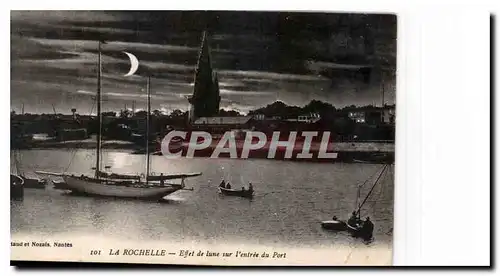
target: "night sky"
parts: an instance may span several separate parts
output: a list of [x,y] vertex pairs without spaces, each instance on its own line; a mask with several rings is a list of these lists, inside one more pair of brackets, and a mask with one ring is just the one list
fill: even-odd
[[[19,113],[23,104],[26,113],[53,113],[52,104],[58,113],[70,113],[73,107],[81,114],[95,113],[97,40],[104,40],[108,43],[103,46],[103,111],[130,108],[134,100],[137,111],[146,107],[145,76],[152,75],[152,108],[168,112],[174,109],[188,110],[187,95],[192,94],[194,72],[203,30],[208,31],[214,69],[219,73],[221,96],[221,108],[245,112],[280,100],[291,105],[304,105],[313,99],[331,102],[334,106],[381,104],[382,86],[385,92],[385,103],[391,104],[395,102],[396,15],[312,13],[230,12],[178,12],[72,11],[11,11],[11,109]],[[135,77],[124,77],[130,67],[129,59],[122,51],[132,52],[139,59],[140,65]]]

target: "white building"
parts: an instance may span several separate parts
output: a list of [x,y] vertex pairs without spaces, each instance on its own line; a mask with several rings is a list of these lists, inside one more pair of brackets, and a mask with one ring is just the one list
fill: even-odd
[[321,118],[319,114],[315,113],[310,113],[310,114],[298,116],[296,119],[289,119],[286,121],[297,122],[310,123],[314,123],[318,122]]

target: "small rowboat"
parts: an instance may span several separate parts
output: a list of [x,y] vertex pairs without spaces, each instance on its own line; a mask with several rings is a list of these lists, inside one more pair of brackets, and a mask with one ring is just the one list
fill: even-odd
[[24,181],[24,188],[33,189],[45,189],[46,187],[46,181],[40,179],[34,178],[29,178],[24,176],[20,176]]
[[228,189],[220,187],[218,187],[220,193],[225,195],[232,196],[236,196],[248,198],[252,198],[253,196],[253,190],[242,190]]
[[348,231],[354,233],[359,232],[362,228],[362,221],[357,222],[359,223],[355,223],[347,222],[346,225]]
[[347,229],[347,225],[344,221],[334,220],[330,220],[328,221],[322,221],[321,224],[322,228],[327,230],[342,231],[348,230]]
[[52,180],[53,185],[54,189],[61,190],[71,190],[71,189],[66,183],[64,180]]
[[358,222],[354,224],[347,222],[349,223],[346,223],[347,230],[353,237],[357,237],[362,238],[366,240],[370,240],[372,238],[373,234],[373,230],[371,231],[364,229],[362,220]]

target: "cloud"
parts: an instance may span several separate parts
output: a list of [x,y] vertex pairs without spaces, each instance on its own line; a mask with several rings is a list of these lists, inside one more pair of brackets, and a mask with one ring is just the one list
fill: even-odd
[[[187,108],[187,96],[191,94],[195,66],[200,44],[199,22],[187,22],[188,15],[177,13],[151,13],[80,11],[11,11],[11,80],[11,98],[15,102],[44,102],[44,96],[50,101],[59,101],[62,106],[74,105],[79,107],[92,101],[90,92],[96,88],[97,39],[104,36],[109,41],[103,48],[103,92],[109,100],[106,105],[110,108],[122,107],[125,102],[145,100],[145,75],[153,75],[152,83],[155,108],[173,106]],[[317,74],[325,69],[356,70],[360,65],[335,63],[329,57],[335,53],[335,30],[329,35],[314,35],[312,29],[305,33],[286,32],[278,37],[274,31],[278,27],[273,22],[267,23],[267,15],[260,14],[259,21],[246,22],[230,16],[220,22],[235,23],[222,25],[210,36],[213,64],[219,75],[222,102],[220,107],[232,107],[240,109],[263,106],[280,98],[295,104],[304,104],[314,98],[323,99],[335,104],[349,104],[377,100],[380,96],[379,86],[366,87],[345,77],[334,80]],[[130,67],[129,60],[121,51],[131,52],[138,57],[140,64],[136,76],[129,78],[122,77]],[[248,12],[243,17],[253,18]],[[331,18],[330,14],[318,17]],[[393,99],[387,91],[389,101]]]
[[102,11],[54,11],[48,10],[38,11],[32,10],[34,11],[11,11],[11,22],[29,22],[34,24],[39,23],[54,22],[65,22],[69,21],[74,22],[100,22],[104,21],[109,22],[115,22],[120,21],[123,17],[115,15]]
[[319,71],[326,68],[333,69],[355,70],[358,70],[364,68],[372,68],[373,66],[369,64],[363,64],[359,65],[355,64],[345,64],[329,62],[308,60],[304,62],[304,63],[309,70],[314,71]]
[[115,47],[119,49],[135,49],[143,51],[147,51],[155,53],[162,52],[189,52],[191,51],[198,52],[199,48],[195,47],[191,47],[179,45],[159,44],[153,44],[133,42],[113,41],[108,41],[106,47],[114,48]]
[[242,41],[247,41],[259,42],[264,43],[273,41],[277,38],[269,36],[264,36],[253,34],[215,34],[209,38],[212,41],[235,41],[233,40]]
[[156,70],[160,69],[164,69],[169,71],[184,72],[194,72],[196,66],[192,65],[179,64],[160,62],[146,61],[142,61],[139,63],[151,69],[156,69]]
[[[129,93],[112,91],[110,92],[102,92],[102,97],[103,99],[112,98],[124,99],[125,98],[133,100],[133,99],[137,100],[146,101],[147,99],[147,94],[145,93]],[[150,95],[151,99],[154,100],[164,100],[162,101],[177,100],[179,97],[174,93],[170,94],[157,92],[154,94]],[[85,95],[96,96],[96,92],[85,90],[78,90],[74,93]]]
[[220,89],[220,94],[223,95],[230,95],[249,96],[259,96],[273,94],[274,96],[275,92],[271,91],[243,91],[224,89]]
[[76,26],[60,24],[54,24],[49,26],[51,27],[51,28],[63,31],[66,30],[74,30],[84,32],[95,32],[99,33],[118,34],[133,34],[144,33],[145,31],[126,29],[107,27],[100,27],[80,26]]
[[[124,51],[124,50],[156,53],[167,52],[198,52],[198,48],[179,45],[161,44],[142,43],[138,42],[106,40],[106,44],[102,48],[107,51]],[[74,40],[58,39],[36,38],[31,38],[29,39],[42,45],[59,47],[74,50],[97,50],[97,41],[91,40]]]
[[287,74],[274,72],[258,71],[252,71],[230,70],[221,70],[217,72],[223,76],[238,77],[251,78],[255,78],[268,79],[282,81],[323,81],[328,79],[320,76],[314,75]]

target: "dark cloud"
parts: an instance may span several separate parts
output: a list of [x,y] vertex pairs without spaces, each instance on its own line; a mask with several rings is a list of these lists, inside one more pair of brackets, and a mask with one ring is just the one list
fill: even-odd
[[[214,66],[219,73],[222,100],[221,107],[245,111],[279,100],[298,105],[302,105],[313,99],[328,101],[336,105],[365,104],[380,103],[382,82],[386,91],[385,100],[390,103],[394,102],[396,43],[396,17],[391,15],[245,12],[161,12],[143,11],[137,12],[117,11],[11,11],[11,102],[14,108],[24,103],[27,112],[52,112],[52,104],[68,110],[71,105],[83,110],[90,110],[93,105],[92,95],[96,86],[97,39],[103,39],[108,42],[103,48],[103,91],[108,99],[105,109],[118,109],[135,101],[144,102],[145,75],[153,75],[153,108],[170,109],[177,108],[188,109],[186,97],[191,93],[195,67],[203,29],[209,31],[211,52]],[[131,78],[124,77],[130,66],[127,56],[122,51],[132,52],[141,61],[137,76]]]

